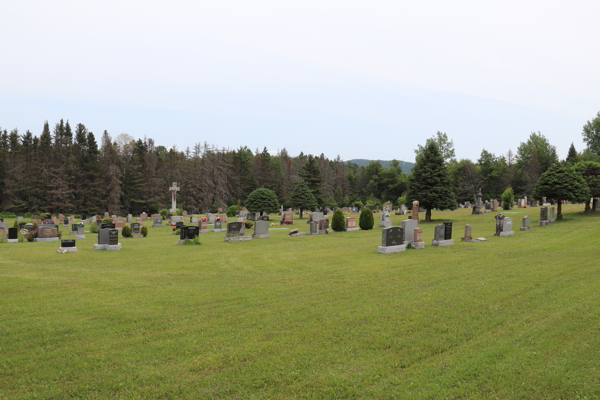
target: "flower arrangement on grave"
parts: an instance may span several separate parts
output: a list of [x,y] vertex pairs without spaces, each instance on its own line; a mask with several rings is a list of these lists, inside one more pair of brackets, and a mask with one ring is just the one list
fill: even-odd
[[22,229],[24,230],[21,230],[21,234],[26,238],[28,242],[33,242],[34,240],[37,236],[37,232],[36,230],[28,231],[26,229]]
[[175,227],[172,228],[173,234],[177,233],[176,232],[177,228]]

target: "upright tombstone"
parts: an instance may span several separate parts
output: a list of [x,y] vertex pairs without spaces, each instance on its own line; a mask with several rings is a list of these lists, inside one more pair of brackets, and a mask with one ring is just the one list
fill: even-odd
[[61,240],[61,243],[59,248],[56,252],[63,253],[71,253],[78,252],[76,245],[76,240],[74,239],[64,239],[66,240]]
[[180,229],[180,233],[179,244],[183,244],[186,240],[195,240],[196,238],[199,234],[199,227],[195,226],[184,226],[182,225]]
[[10,227],[9,229],[8,227],[8,235],[7,242],[10,243],[16,243],[19,241],[18,238],[18,229],[14,227]]
[[413,201],[412,212],[411,219],[419,221],[419,215],[420,205],[419,201]]
[[548,209],[548,220],[551,224],[552,223],[556,221],[556,207],[554,206],[549,206]]
[[98,235],[98,243],[93,245],[93,250],[121,250],[121,245],[118,240],[119,238],[119,230],[108,228],[100,229]]
[[413,229],[413,238],[410,244],[411,249],[424,249],[425,245],[424,244],[423,229],[418,227],[417,227]]
[[531,230],[532,228],[531,219],[533,219],[529,216],[527,215],[523,217],[522,221],[522,225],[520,228],[521,231]]
[[173,215],[171,218],[171,225],[176,225],[177,223],[182,222],[182,220],[181,216]]
[[104,218],[110,218],[109,212],[105,212],[104,214]]
[[177,192],[181,189],[177,186],[177,182],[173,182],[173,186],[168,189],[171,191],[172,195],[172,206],[170,211],[174,213],[175,211],[176,213],[176,198]]
[[346,217],[346,231],[354,231],[358,230],[358,229],[356,221],[356,217]]
[[191,222],[189,223],[193,224],[197,224],[198,222],[197,218],[196,216],[192,216],[191,218]]
[[125,219],[121,218],[117,218],[115,222],[115,229],[122,230],[125,226]]
[[492,200],[491,210],[492,212],[496,212],[497,210],[498,205],[498,201],[495,199]]
[[33,240],[37,242],[48,241],[59,241],[57,226],[53,224],[44,224],[39,226],[38,225],[37,233],[37,237]]
[[503,237],[510,236],[514,235],[514,231],[512,231],[512,217],[506,217],[502,214],[498,214],[496,217],[496,231],[495,236],[499,236]]
[[80,224],[75,224],[77,225],[76,238],[77,239],[85,239],[85,234],[84,225]]
[[73,224],[71,224],[71,231],[68,233],[73,234],[77,234],[78,229],[78,225],[80,224],[75,223]]
[[248,212],[246,216],[248,221],[256,221],[256,213],[252,212]]
[[67,227],[68,227],[69,223],[69,222],[68,218],[64,218],[63,221],[64,226]]
[[411,247],[412,247],[412,243],[414,240],[414,236],[413,238],[415,228],[417,228],[419,221],[417,220],[410,219],[406,219],[401,222],[401,225],[403,229],[404,235],[404,243],[405,243]]
[[548,217],[548,206],[544,206],[546,205],[540,207],[540,215],[539,226],[545,226],[549,224]]
[[161,227],[163,226],[162,217],[160,214],[153,214],[152,217],[152,227]]
[[445,222],[447,223],[436,225],[434,233],[434,239],[432,239],[432,245],[437,246],[449,246],[454,244],[454,240],[452,238],[452,222]]
[[464,242],[470,242],[474,241],[472,237],[472,225],[468,224],[465,225],[464,233],[464,237],[461,238],[461,241]]
[[255,239],[267,238],[269,237],[268,230],[268,222],[264,221],[256,221],[255,225],[254,226],[254,234],[251,236]]
[[221,232],[225,230],[223,229],[222,228],[222,223],[220,219],[216,219],[214,223],[214,227],[213,232]]
[[291,212],[283,212],[283,214],[281,222],[282,225],[293,225],[293,213]]
[[483,196],[481,192],[481,187],[476,195],[476,203],[474,207],[473,205],[473,209],[472,214],[479,215],[479,214],[483,214],[482,207],[483,206],[482,199]]
[[132,214],[128,214],[127,217],[127,223],[132,223],[133,221],[133,219]]
[[198,225],[200,230],[200,233],[207,233],[208,231],[208,220],[204,218],[201,218],[199,221]]
[[316,212],[311,213],[309,217],[309,221],[308,222],[316,221],[317,222],[322,219],[324,217],[322,212],[314,211]]
[[[252,239],[252,236],[244,236],[245,230],[245,222],[232,222],[227,224],[227,232],[224,239],[227,242],[247,241]],[[256,221],[256,223],[262,222],[265,223],[264,221]]]
[[404,244],[404,229],[401,227],[390,226],[392,227],[386,227],[382,229],[381,245],[377,249],[377,253],[382,254],[387,254],[401,252],[406,250],[407,244]]
[[113,223],[101,223],[100,225],[100,229],[115,229],[115,224]]
[[143,238],[143,236],[141,232],[141,227],[142,227],[141,223],[135,222],[136,223],[131,223],[132,235],[133,238]]
[[319,223],[316,221],[310,221],[310,234],[319,234],[319,229],[318,231],[319,225],[318,227]]
[[215,215],[211,213],[207,213],[207,219],[209,223],[214,223],[216,219]]

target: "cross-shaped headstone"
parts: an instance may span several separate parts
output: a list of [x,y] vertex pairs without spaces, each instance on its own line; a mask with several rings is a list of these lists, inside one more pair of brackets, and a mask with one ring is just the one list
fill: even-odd
[[172,209],[169,211],[174,212],[176,211],[176,195],[180,188],[178,187],[176,182],[173,182],[172,187],[169,188],[169,189],[172,193]]

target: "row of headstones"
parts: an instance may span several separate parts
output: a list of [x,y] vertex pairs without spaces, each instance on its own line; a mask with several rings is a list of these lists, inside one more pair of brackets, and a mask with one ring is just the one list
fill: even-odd
[[[269,237],[268,230],[268,221],[259,220],[254,223],[254,234],[251,236],[245,236],[245,223],[241,221],[237,222],[231,222],[227,223],[227,231],[225,237],[225,241],[236,241],[256,239],[267,238]],[[180,234],[179,243],[183,243],[186,240],[195,240],[203,231],[206,232],[209,230],[203,230],[202,222],[206,223],[206,221],[201,221],[201,226],[187,226],[182,223],[178,223],[176,226]]]
[[[402,220],[402,227],[387,227],[382,230],[382,235],[381,244],[378,248],[378,253],[392,253],[404,251],[409,244],[411,248],[423,248],[422,229],[417,227],[418,220],[414,219]],[[443,224],[436,225],[432,245],[437,246],[446,246],[455,244],[452,238],[452,222],[446,222]],[[504,237],[514,235],[511,217],[506,217],[501,213],[496,216],[496,231],[494,235]],[[555,211],[554,207],[543,206],[540,210],[540,226],[544,226],[556,220]],[[464,236],[460,241],[477,241],[484,240],[483,238],[473,239],[472,234],[472,225],[466,224]],[[530,216],[523,216],[521,231],[532,229]]]

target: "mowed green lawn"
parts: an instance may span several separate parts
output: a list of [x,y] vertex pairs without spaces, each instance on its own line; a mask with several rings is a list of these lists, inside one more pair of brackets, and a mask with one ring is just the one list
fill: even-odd
[[[426,249],[386,255],[377,254],[381,229],[313,236],[287,237],[287,230],[271,230],[271,238],[234,243],[223,242],[223,233],[201,234],[202,246],[180,246],[169,228],[150,228],[147,239],[121,239],[122,251],[92,251],[95,235],[77,241],[78,254],[57,254],[58,242],[0,244],[0,398],[169,399],[250,399],[267,398],[288,399],[453,398],[596,399],[600,397],[600,215],[581,215],[582,205],[565,206],[565,221],[538,228],[539,208],[511,210],[515,237],[494,237],[494,213],[473,217],[468,210],[433,213],[434,223],[424,223]],[[430,246],[435,223],[453,221],[455,246],[440,248]],[[460,243],[465,223],[473,224],[473,237],[487,237],[489,242]],[[519,232],[521,217],[533,215],[534,230]],[[304,220],[295,220],[301,231],[309,231]],[[407,216],[392,216],[395,224]]]

